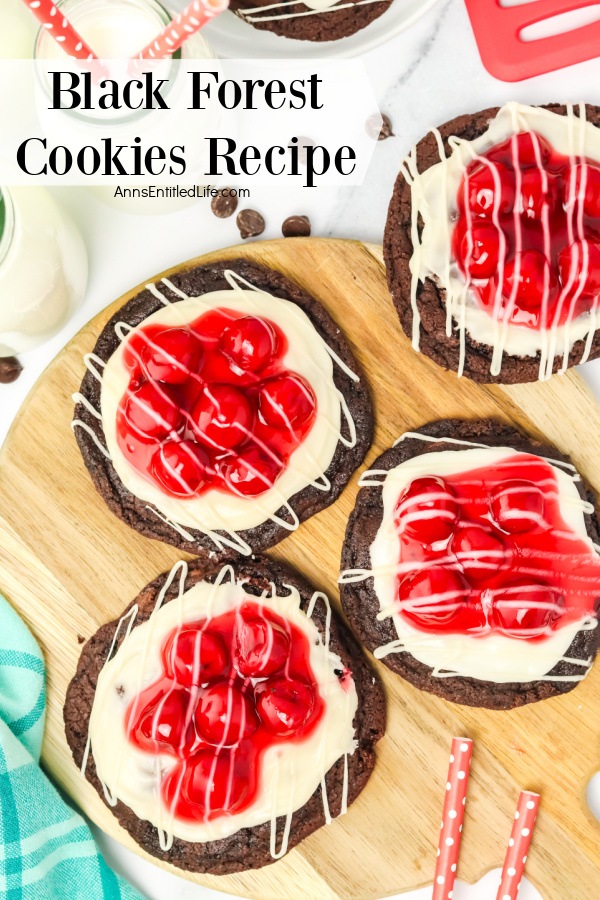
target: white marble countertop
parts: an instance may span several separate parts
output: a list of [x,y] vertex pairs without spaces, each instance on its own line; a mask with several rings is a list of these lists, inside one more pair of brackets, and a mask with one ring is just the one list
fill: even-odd
[[[529,102],[576,101],[600,102],[600,59],[512,86],[494,80],[482,69],[462,0],[440,0],[433,10],[408,31],[363,57],[382,109],[391,117],[396,137],[378,144],[367,179],[360,188],[272,190],[255,187],[249,205],[262,211],[268,223],[264,238],[279,237],[282,220],[293,212],[310,216],[314,235],[356,238],[381,242],[388,201],[400,159],[429,127],[459,114],[513,99]],[[54,192],[75,217],[87,243],[90,260],[90,283],[84,303],[67,327],[44,347],[23,356],[24,372],[14,385],[0,387],[0,444],[27,393],[50,360],[88,319],[133,285],[174,264],[207,251],[239,242],[239,236],[233,220],[215,220],[204,200],[169,216],[135,216],[106,207],[83,189],[62,189]],[[205,900],[222,896],[163,872],[101,835],[100,839],[109,861],[152,900],[168,896],[173,900]],[[492,872],[476,887],[457,885],[454,900],[490,900],[495,897],[497,878]],[[583,374],[600,398],[600,359],[583,367]],[[430,889],[402,895],[407,900],[423,900],[430,895]],[[531,886],[523,884],[521,900],[540,898]],[[17,0],[0,0],[1,6]],[[3,12],[0,8],[0,32]]]

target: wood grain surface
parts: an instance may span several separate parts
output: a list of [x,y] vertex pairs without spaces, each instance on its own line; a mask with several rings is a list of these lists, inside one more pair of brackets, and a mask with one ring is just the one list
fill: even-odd
[[[476,741],[458,876],[471,882],[502,861],[520,787],[542,792],[542,804],[526,872],[546,900],[596,900],[600,895],[600,828],[587,810],[583,791],[590,775],[600,766],[600,664],[577,689],[563,697],[506,713],[459,707],[419,692],[377,663],[388,697],[389,731],[379,746],[378,763],[370,782],[346,816],[317,832],[282,860],[259,871],[224,877],[179,874],[215,889],[254,898],[376,898],[425,884],[432,881],[451,736],[464,733]],[[30,626],[42,646],[48,668],[48,718],[42,759],[46,768],[73,799],[102,829],[142,855],[74,765],[63,734],[62,709],[65,689],[76,668],[81,638],[89,638],[100,625],[118,616],[140,589],[182,555],[172,547],[143,538],[114,517],[97,494],[86,472],[70,428],[72,399],[84,372],[82,355],[91,350],[105,322],[139,287],[113,303],[80,331],[45,371],[20,411],[0,456],[0,587]],[[385,283],[380,248],[350,241],[291,239],[233,247],[193,260],[189,265],[242,256],[283,272],[321,300],[345,331],[370,380],[376,409],[376,438],[367,459],[367,465],[401,433],[441,417],[498,417],[551,441],[568,454],[592,483],[600,489],[600,412],[588,389],[575,371],[546,383],[507,388],[478,386],[444,371],[413,351],[400,328]],[[337,601],[337,579],[344,528],[357,491],[357,474],[337,504],[306,522],[271,553],[292,564]]]

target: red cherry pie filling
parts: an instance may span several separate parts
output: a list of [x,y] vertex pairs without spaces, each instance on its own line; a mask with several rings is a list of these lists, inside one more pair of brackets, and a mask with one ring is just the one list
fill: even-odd
[[558,153],[545,138],[534,132],[521,132],[471,161],[463,177],[457,195],[458,216],[452,235],[452,254],[464,279],[468,282],[479,305],[496,319],[535,329],[557,327],[595,308],[600,290],[600,163],[583,157],[569,158]]
[[162,801],[173,816],[191,822],[206,822],[247,809],[255,801],[260,779],[269,775],[261,770],[266,749],[285,742],[301,742],[315,730],[324,712],[324,703],[310,663],[310,646],[307,636],[295,625],[255,602],[245,602],[237,609],[172,630],[163,643],[161,655],[162,675],[130,703],[125,719],[128,740],[143,753],[172,756],[174,763],[161,785]]
[[213,488],[242,497],[255,497],[270,489],[288,466],[291,455],[300,446],[315,422],[317,411],[316,396],[306,380],[283,364],[288,345],[283,331],[268,319],[221,308],[208,311],[184,327],[139,326],[127,341],[123,360],[129,374],[129,385],[117,408],[117,439],[120,450],[135,470],[170,496],[183,499],[196,497]]
[[397,580],[395,611],[415,627],[425,632],[485,635],[493,632],[524,640],[539,641],[561,627],[596,614],[600,595],[600,560],[585,541],[565,522],[561,510],[559,487],[553,466],[540,458],[526,454],[516,454],[498,464],[442,477],[430,476],[416,478],[405,487],[394,509],[394,523],[399,542],[399,562],[404,573]]

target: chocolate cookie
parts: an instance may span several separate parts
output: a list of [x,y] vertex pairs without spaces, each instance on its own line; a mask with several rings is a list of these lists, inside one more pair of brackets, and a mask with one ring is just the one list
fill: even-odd
[[[343,333],[318,301],[279,273],[240,259],[182,270],[154,288],[141,291],[111,318],[99,337],[89,363],[74,414],[74,432],[86,466],[97,489],[112,512],[143,535],[170,543],[198,556],[212,559],[261,551],[279,542],[298,524],[333,503],[363,459],[372,439],[373,417],[368,387]],[[265,360],[245,358],[245,336],[223,329],[230,368],[223,375],[223,366],[210,356],[217,381],[240,379],[221,403],[215,399],[223,385],[203,384],[203,403],[192,409],[196,418],[192,423],[182,392],[202,383],[197,371],[199,350],[189,346],[197,337],[186,332],[176,350],[166,350],[139,374],[135,369],[126,387],[127,404],[102,410],[102,398],[109,365],[122,365],[115,353],[133,345],[132,330],[154,314],[175,316],[182,300],[229,289],[234,299],[237,284],[268,294],[269,309],[290,320],[290,328],[304,327],[304,342],[275,333],[267,319],[252,318],[249,310],[234,313],[259,332],[251,349],[264,348],[265,341],[276,341],[276,365],[288,344],[316,374],[317,385],[284,368],[278,377],[271,375],[275,362],[258,372]],[[210,485],[219,487],[208,494],[220,500],[216,516],[222,527],[206,526],[200,513],[182,521],[177,515],[188,516],[190,505]],[[122,478],[108,449],[105,428],[127,419],[130,399],[136,426],[123,444],[117,427],[113,442]],[[156,388],[169,405],[158,414],[135,399],[145,390]],[[237,403],[242,413],[233,413],[233,427],[246,430],[239,450],[239,434],[231,437],[232,427],[221,428],[220,416]],[[312,440],[310,457],[302,463],[302,474],[312,468],[305,481],[295,479],[294,461]],[[336,445],[331,428],[331,402],[339,411],[340,428]],[[279,309],[279,300],[288,301],[305,314],[299,326],[287,307]],[[294,474],[294,495],[280,495],[287,473]],[[144,452],[151,452],[155,438],[162,449],[160,458],[144,462]],[[271,488],[279,491],[263,519],[259,514]],[[332,454],[320,470],[315,459],[327,443]],[[227,521],[224,503],[235,504],[236,524]],[[152,348],[171,329],[146,339]],[[202,431],[180,441],[189,425]],[[322,412],[315,398],[321,386],[325,400]],[[235,528],[240,513],[253,524]],[[156,438],[155,425],[161,428],[168,417],[168,428]],[[213,337],[202,352],[216,353]],[[170,427],[180,443],[166,440]],[[181,377],[182,362],[168,353],[185,359],[188,366]],[[177,383],[153,382],[148,371],[158,378]],[[216,461],[215,442],[224,450]],[[240,397],[240,391],[254,391],[253,396]],[[173,499],[183,501],[171,512]],[[298,452],[287,461],[293,447]]]
[[[81,767],[86,757],[85,776],[105,800],[106,794],[97,773],[97,765],[105,778],[106,759],[120,753],[126,726],[135,737],[137,756],[119,756],[127,769],[125,790],[136,791],[136,760],[140,760],[147,780],[139,782],[142,804],[153,757],[147,735],[154,736],[162,756],[159,797],[168,796],[168,785],[183,767],[183,783],[188,785],[171,801],[176,812],[171,834],[159,834],[152,822],[132,810],[117,793],[113,810],[119,822],[144,850],[164,861],[189,871],[229,874],[267,865],[320,827],[331,817],[338,817],[363,789],[375,764],[375,746],[385,729],[385,703],[382,689],[356,641],[335,610],[298,574],[274,561],[258,557],[207,572],[198,562],[180,564],[148,585],[131,606],[120,621],[104,625],[84,646],[75,676],[68,687],[64,710],[66,736],[76,764]],[[255,740],[277,742],[281,766],[285,766],[285,753],[310,751],[312,795],[294,810],[287,839],[286,816],[238,828],[227,815],[252,813],[252,791],[269,791],[278,778],[274,763],[266,779],[262,778],[262,756],[244,767]],[[153,718],[153,728],[135,727],[131,704],[146,696],[133,641],[143,641],[145,665],[154,666],[155,642],[176,673],[166,691],[171,703],[183,692],[194,709],[190,725],[196,736],[169,753],[168,743],[183,718],[190,722],[189,710],[168,726]],[[225,799],[218,800],[220,766],[211,769],[209,788],[196,795],[193,781],[186,781],[186,766],[198,766],[207,753],[232,762]],[[206,720],[205,701],[211,691],[220,690],[219,677],[230,687],[225,735],[206,734],[206,728],[219,727],[219,716]],[[203,804],[212,810],[213,820],[231,832],[212,840],[185,840],[175,832],[187,827],[207,828]],[[254,699],[258,712],[248,706],[236,740],[231,738],[229,711],[239,698],[238,689]],[[343,730],[353,737],[337,758],[337,745],[326,771],[320,772],[316,740],[325,755]],[[234,639],[225,641],[222,623],[231,628],[231,612],[221,615],[219,603],[231,607],[233,592],[244,592],[235,602]],[[267,647],[257,642],[254,601],[269,628]],[[271,719],[264,699],[272,689],[284,701],[279,718]],[[209,591],[211,616],[207,622],[197,611],[204,601],[194,599],[193,591]],[[153,635],[137,632],[149,619],[166,585],[165,601],[153,618]],[[199,639],[192,666],[185,644],[193,630]],[[307,660],[310,664],[302,686],[291,680]],[[290,694],[277,693],[280,682],[297,687],[289,705]],[[327,709],[321,709],[323,671],[326,667]],[[335,720],[339,711],[341,725],[325,733],[318,730]],[[102,744],[103,715],[110,724],[107,745]],[[314,691],[308,713],[302,712],[307,691]],[[240,670],[251,664],[255,677],[243,679]],[[214,815],[217,803],[230,808],[225,816]],[[182,625],[175,606],[184,594]],[[152,805],[157,803],[156,784],[148,792]],[[189,819],[182,824],[177,818],[181,807]],[[312,638],[296,637],[306,627]],[[192,685],[205,679],[210,682],[194,689]],[[115,704],[116,714],[101,706]],[[164,717],[167,702],[158,702]],[[167,635],[175,623],[175,639]],[[109,657],[119,668],[110,670]],[[285,630],[276,623],[285,620]]]
[[242,19],[256,28],[298,40],[320,41],[333,41],[347,37],[364,28],[388,9],[392,0],[383,0],[376,2],[369,0],[340,0],[336,4],[321,10],[312,10],[303,3],[292,0],[283,0],[275,5],[269,0],[232,0],[230,8]]
[[[599,527],[594,494],[559,450],[528,438],[503,422],[442,420],[406,434],[394,447],[383,453],[361,479],[362,486],[348,524],[342,555],[341,596],[344,611],[364,645],[394,671],[416,687],[453,702],[496,709],[508,709],[567,693],[586,674],[599,646],[597,614],[600,597],[600,562],[589,542],[598,543]],[[587,543],[560,543],[566,527],[561,514],[578,506]],[[585,587],[571,582],[561,565],[573,553],[573,569],[590,575]],[[517,454],[531,454],[535,459],[499,453],[490,461],[489,448],[510,448]],[[559,647],[561,628],[554,627],[563,615],[570,617]],[[384,508],[388,510],[389,540],[385,545]],[[554,494],[547,480],[553,472],[559,486]],[[474,454],[455,463],[453,457],[466,451]],[[534,664],[544,676],[529,679]],[[566,481],[570,484],[568,502],[563,504]],[[433,452],[437,455],[429,468],[426,457]],[[406,469],[415,459],[412,477]]]
[[[420,276],[415,288],[410,268],[415,248],[413,244],[413,190],[409,181],[440,163],[440,144],[448,157],[453,153],[452,137],[470,142],[482,136],[501,111],[495,107],[475,113],[459,116],[431,132],[417,144],[410,163],[398,175],[389,207],[384,239],[384,253],[389,288],[404,331],[418,343],[420,351],[442,366],[482,383],[521,383],[533,381],[600,355],[600,331],[596,330],[589,343],[585,333],[568,349],[542,352],[531,345],[524,353],[504,352],[499,373],[492,366],[493,348],[491,343],[476,339],[467,327],[461,354],[460,301],[454,309],[452,335],[447,334],[447,291],[437,273]],[[474,290],[480,290],[484,307],[490,311],[500,296],[501,309],[514,304],[508,322],[517,322],[521,300],[523,305],[520,323],[544,321],[542,304],[549,305],[548,322],[552,321],[559,298],[562,312],[558,313],[557,327],[570,312],[571,298],[585,278],[577,268],[586,253],[579,253],[579,261],[561,257],[561,250],[568,255],[571,248],[554,246],[564,223],[557,220],[578,214],[567,211],[574,206],[559,194],[569,191],[571,165],[579,165],[579,156],[573,161],[564,156],[557,160],[548,142],[543,138],[539,143],[541,154],[527,159],[527,148],[517,157],[527,178],[539,178],[539,164],[546,168],[552,195],[541,191],[542,204],[536,209],[537,200],[521,180],[522,215],[527,218],[523,230],[523,247],[526,252],[530,236],[534,255],[519,264],[514,278],[514,238],[511,234],[516,193],[500,201],[500,226],[488,219],[483,227],[489,229],[491,221],[493,251],[482,264],[477,255],[483,245],[473,229],[480,225],[486,214],[483,208],[474,213],[471,228],[475,240],[466,247],[471,284],[477,280],[476,269],[479,261],[482,274]],[[532,109],[546,110],[562,118],[571,117],[571,126],[577,129],[581,109],[552,104]],[[545,226],[553,234],[548,288],[544,276],[545,263],[540,250]],[[448,229],[461,227],[460,198],[448,197],[451,206]],[[529,283],[540,281],[538,295],[525,298],[526,288],[513,289],[514,279]],[[600,128],[600,108],[588,104],[585,109],[586,121]],[[585,300],[585,292],[573,300],[574,315],[587,311],[592,303]],[[476,175],[490,165],[479,157],[464,170]],[[504,175],[514,161],[511,145],[500,168]],[[587,237],[595,241],[593,216],[583,227]],[[451,258],[446,261],[451,267],[455,265],[463,281],[466,276],[461,262]],[[592,160],[587,168],[589,186],[600,162]],[[597,278],[596,252],[590,252],[590,275]],[[421,211],[417,207],[417,230],[421,241],[424,227]],[[415,290],[419,322],[415,323],[410,290]],[[468,203],[478,203],[485,197],[494,195],[484,190]],[[549,210],[549,227],[542,224],[544,207]],[[499,145],[496,141],[488,155],[497,159]],[[503,251],[498,234],[505,232],[507,250]],[[569,272],[573,272],[572,293],[568,294]],[[451,257],[461,252],[454,242]],[[578,196],[575,203],[587,204],[587,199]],[[599,211],[586,208],[585,216]],[[500,261],[494,258],[500,246]],[[504,267],[503,252],[508,254]],[[578,237],[578,225],[572,227]]]

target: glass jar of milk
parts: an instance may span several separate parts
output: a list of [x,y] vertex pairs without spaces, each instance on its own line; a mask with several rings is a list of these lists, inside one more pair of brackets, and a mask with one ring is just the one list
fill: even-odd
[[[173,17],[157,0],[61,0],[56,4],[100,59],[131,59],[164,30]],[[95,187],[91,189],[96,196],[120,209],[137,213],[167,213],[192,203],[195,199],[161,197],[150,199],[143,199],[132,197],[114,197],[115,187]],[[215,55],[200,31],[184,42],[180,52],[173,56],[183,59],[215,59]],[[41,60],[60,58],[63,54],[61,47],[53,39],[47,30],[41,28],[38,33],[35,46],[34,58]]]
[[83,297],[87,281],[87,255],[83,241],[73,222],[58,205],[46,189],[38,187],[0,187],[0,357],[11,356],[31,349],[53,336],[67,321]]

